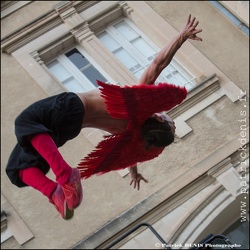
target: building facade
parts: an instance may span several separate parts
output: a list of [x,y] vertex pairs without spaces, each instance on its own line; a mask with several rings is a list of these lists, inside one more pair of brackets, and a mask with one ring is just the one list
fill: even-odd
[[[65,249],[69,248],[86,249],[101,249],[106,247],[124,233],[140,223],[148,223],[153,226],[166,242],[176,249],[186,249],[199,242],[209,234],[229,234],[232,227],[237,224],[239,237],[232,241],[243,246],[249,245],[240,230],[243,226],[246,234],[249,228],[245,226],[249,219],[248,195],[249,185],[249,125],[248,121],[249,93],[249,1],[235,1],[88,1],[1,1],[1,8],[1,117],[1,131],[1,248],[22,248]],[[84,195],[82,205],[76,209],[74,217],[69,221],[64,221],[45,197],[31,188],[18,188],[12,185],[6,175],[5,168],[9,156],[16,142],[14,131],[14,118],[27,106],[37,100],[66,91],[83,92],[97,87],[96,79],[122,86],[136,84],[145,69],[164,45],[179,32],[185,23],[190,12],[200,23],[202,42],[188,41],[182,46],[167,69],[162,72],[157,82],[170,82],[186,87],[188,91],[187,100],[167,113],[174,119],[176,126],[177,142],[166,148],[160,156],[148,162],[138,165],[139,170],[150,183],[142,184],[140,192],[129,186],[130,178],[126,169],[82,180]],[[65,159],[72,167],[76,167],[82,158],[90,152],[106,133],[95,129],[83,129],[79,136],[59,149]],[[115,246],[118,248],[145,248],[150,249],[163,247],[150,231],[141,229]],[[49,177],[54,178],[53,173],[49,172]]]

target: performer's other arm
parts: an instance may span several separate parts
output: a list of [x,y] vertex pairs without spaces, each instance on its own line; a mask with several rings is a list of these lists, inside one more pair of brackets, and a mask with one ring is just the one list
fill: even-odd
[[137,168],[136,164],[135,166],[131,166],[129,169],[131,177],[132,181],[131,179],[130,185],[132,185],[132,183],[135,189],[137,188],[139,191],[140,187],[140,181],[142,180],[147,183],[148,183],[148,179],[147,181],[139,172],[138,174]]

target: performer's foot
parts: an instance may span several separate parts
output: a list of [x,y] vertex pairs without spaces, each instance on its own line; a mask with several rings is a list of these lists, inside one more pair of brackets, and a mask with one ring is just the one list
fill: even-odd
[[74,210],[69,209],[68,207],[64,193],[60,185],[58,184],[54,192],[52,193],[51,198],[49,201],[52,203],[61,215],[63,219],[67,220],[72,218],[74,214]]
[[61,186],[65,195],[66,200],[68,205],[68,208],[73,210],[75,208],[79,206],[82,200],[83,193],[82,192],[82,188],[80,175],[80,171],[76,168],[75,167],[72,171],[71,176],[69,182]]

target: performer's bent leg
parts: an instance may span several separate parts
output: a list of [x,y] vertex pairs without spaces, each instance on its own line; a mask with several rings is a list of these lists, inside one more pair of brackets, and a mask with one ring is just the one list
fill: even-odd
[[39,168],[35,167],[28,167],[30,168],[22,169],[19,172],[19,176],[22,180],[25,183],[29,186],[30,186],[39,191],[50,199],[53,192],[56,188],[57,187],[57,183],[49,179]]
[[29,186],[30,186],[39,191],[49,198],[49,200],[55,207],[61,215],[63,219],[67,220],[72,218],[74,214],[73,210],[68,208],[67,202],[63,191],[61,186],[58,183],[54,182],[47,177],[46,176],[39,168],[34,167],[30,167],[30,168],[23,169],[19,171],[19,176],[22,180],[25,183]]
[[61,185],[67,201],[68,208],[73,209],[79,206],[82,200],[83,195],[81,182],[80,177],[80,171],[76,168],[72,169],[65,161],[58,150],[54,142],[49,134],[39,134],[32,137],[31,142],[34,147],[48,163],[55,174],[57,182]]
[[48,163],[50,166],[56,177],[56,181],[61,185],[63,185],[68,182],[72,172],[72,168],[66,163],[59,151],[50,135],[45,133],[43,134],[38,134],[32,137],[31,142],[34,147]]

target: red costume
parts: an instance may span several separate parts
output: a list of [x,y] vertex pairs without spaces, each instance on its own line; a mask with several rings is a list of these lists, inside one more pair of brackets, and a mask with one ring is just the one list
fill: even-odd
[[87,178],[94,174],[103,174],[110,171],[123,169],[135,165],[139,162],[142,162],[150,160],[158,156],[164,149],[164,147],[153,147],[149,150],[146,150],[144,141],[141,135],[141,128],[144,122],[155,113],[164,111],[168,111],[183,101],[187,95],[187,91],[185,87],[181,87],[166,83],[160,83],[157,85],[137,85],[120,87],[116,85],[107,84],[100,81],[96,81],[101,88],[101,96],[105,99],[106,109],[112,118],[128,120],[126,131],[122,133],[113,135],[105,136],[103,140],[98,144],[94,150],[83,159],[81,161],[78,166],[82,178]]

